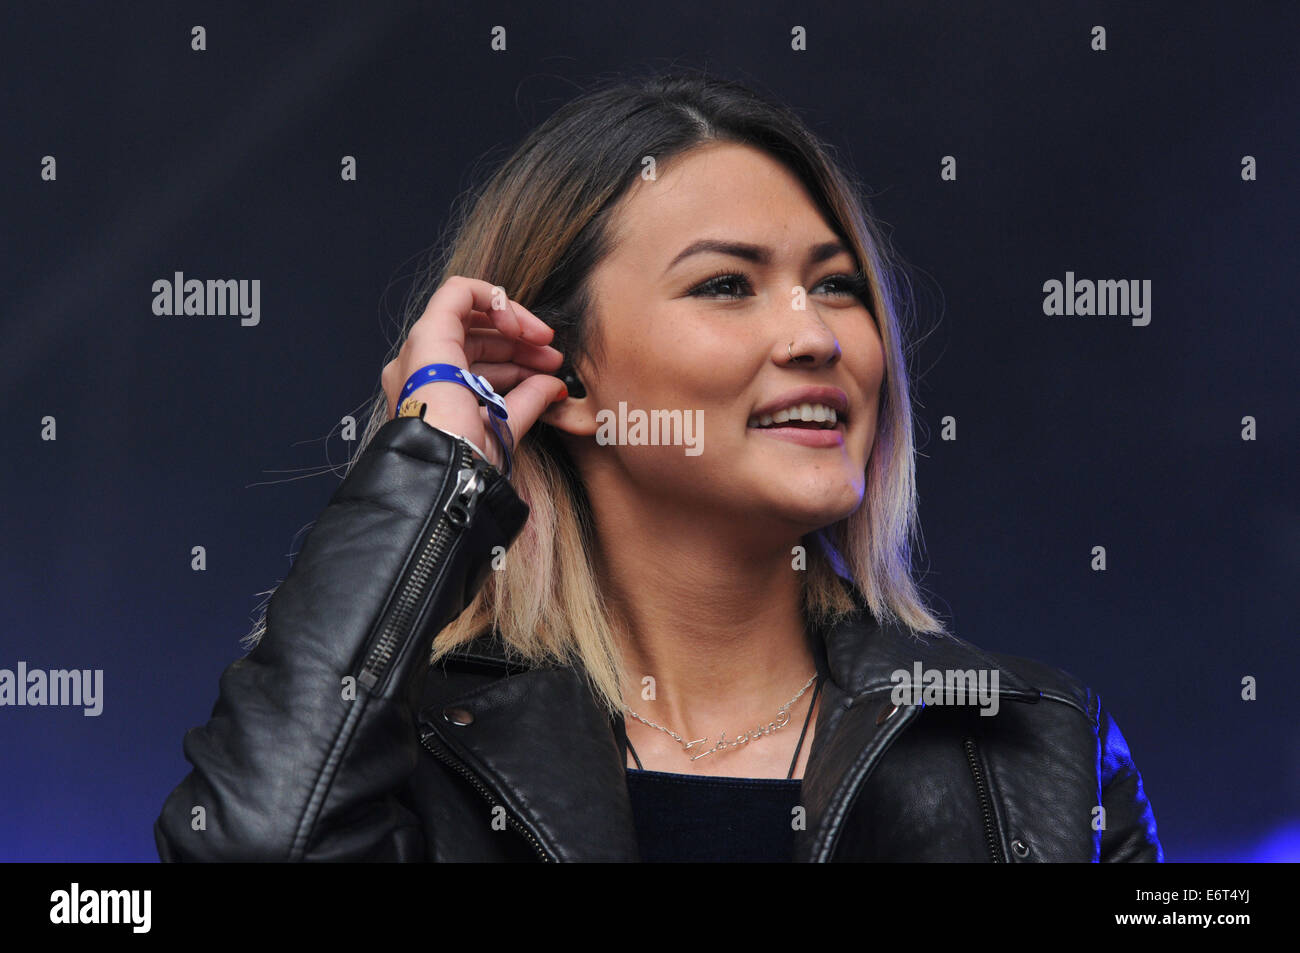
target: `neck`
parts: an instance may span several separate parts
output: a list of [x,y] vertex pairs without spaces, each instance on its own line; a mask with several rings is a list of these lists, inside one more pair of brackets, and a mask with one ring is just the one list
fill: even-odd
[[[624,703],[637,714],[692,740],[706,736],[712,743],[724,729],[730,737],[772,721],[815,672],[815,657],[801,612],[803,572],[792,567],[793,547],[801,543],[799,535],[764,541],[738,537],[726,527],[691,514],[610,512],[595,515],[599,547],[596,560],[600,586],[618,628],[623,660]],[[796,734],[808,701],[807,694],[791,710]],[[653,534],[630,529],[654,525]],[[662,744],[675,744],[665,734]]]

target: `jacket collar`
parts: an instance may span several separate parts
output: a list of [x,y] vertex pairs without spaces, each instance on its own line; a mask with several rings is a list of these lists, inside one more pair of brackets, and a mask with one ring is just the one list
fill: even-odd
[[[508,659],[499,635],[493,632],[467,643],[448,657],[497,676],[467,692],[457,678],[440,679],[432,669],[421,703],[421,730],[433,732],[558,861],[633,861],[639,858],[625,772],[612,724],[593,702],[584,680],[571,667],[521,667]],[[796,860],[827,861],[859,788],[893,740],[918,714],[922,705],[895,706],[888,700],[896,670],[912,671],[918,661],[924,669],[998,669],[998,695],[1016,701],[1037,702],[1040,691],[991,656],[954,636],[920,636],[898,622],[881,623],[850,587],[857,609],[851,616],[818,631],[819,664],[827,674],[803,786],[807,831],[796,838]],[[473,715],[469,725],[455,725],[442,714],[455,707]]]
[[918,660],[925,669],[997,669],[999,673],[999,696],[1035,703],[1040,697],[1039,690],[1020,676],[1007,670],[1001,662],[969,643],[954,636],[919,635],[898,621],[882,623],[856,591],[846,584],[846,589],[856,606],[855,614],[822,632],[829,675],[844,694],[851,698],[892,690],[895,684],[894,673],[900,670],[911,671]]

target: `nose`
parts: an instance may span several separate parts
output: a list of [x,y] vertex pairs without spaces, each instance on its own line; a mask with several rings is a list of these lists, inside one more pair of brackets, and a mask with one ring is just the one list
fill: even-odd
[[841,349],[838,340],[832,330],[812,312],[814,318],[790,329],[788,338],[774,346],[774,360],[782,366],[819,368],[834,366],[841,356]]

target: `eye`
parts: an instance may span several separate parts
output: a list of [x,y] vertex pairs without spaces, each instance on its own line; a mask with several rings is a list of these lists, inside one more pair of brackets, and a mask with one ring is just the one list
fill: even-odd
[[853,274],[843,274],[828,276],[817,287],[829,284],[833,285],[838,289],[830,293],[841,296],[856,296],[865,304],[869,306],[870,302],[870,283],[865,274],[858,272]]
[[724,271],[712,276],[689,292],[690,296],[703,297],[713,297],[738,298],[742,296],[740,292],[728,293],[725,289],[729,286],[742,287],[750,287],[749,278],[743,274]]
[[[753,289],[747,274],[723,271],[712,276],[689,292],[692,297],[716,297],[736,299],[742,297],[744,293],[741,289]],[[833,287],[828,293],[838,297],[856,297],[870,309],[870,281],[864,273],[856,272],[851,274],[844,273],[828,276],[814,286],[814,290],[825,285]],[[733,291],[728,291],[728,287],[738,289]]]

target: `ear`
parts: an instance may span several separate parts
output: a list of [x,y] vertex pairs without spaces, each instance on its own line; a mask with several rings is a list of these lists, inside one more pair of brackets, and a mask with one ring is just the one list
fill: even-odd
[[561,401],[551,403],[538,419],[566,433],[576,436],[594,436],[599,427],[596,417],[597,407],[589,392],[587,396],[581,398],[569,397]]

